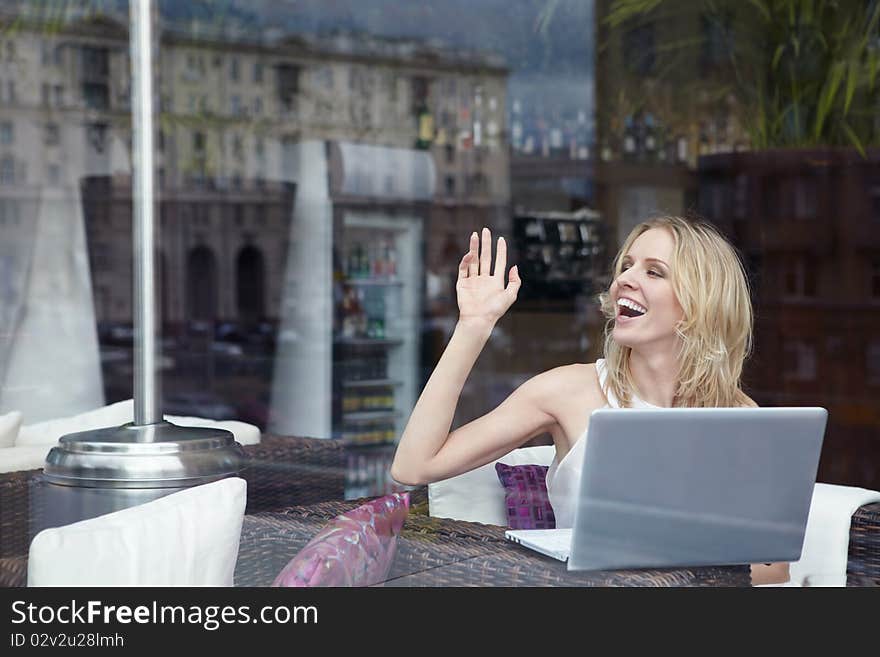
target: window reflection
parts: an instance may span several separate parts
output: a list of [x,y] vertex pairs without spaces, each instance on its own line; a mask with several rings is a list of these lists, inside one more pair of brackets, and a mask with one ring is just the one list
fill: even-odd
[[[597,358],[602,324],[594,302],[621,236],[649,214],[698,212],[722,228],[741,250],[758,311],[756,349],[745,376],[759,404],[828,406],[831,420],[820,480],[878,488],[877,454],[856,454],[880,422],[873,410],[880,269],[877,153],[766,152],[753,147],[743,97],[717,91],[732,82],[729,55],[742,45],[740,17],[687,10],[674,17],[655,12],[614,28],[605,21],[611,2],[448,2],[442,10],[426,2],[352,2],[229,3],[229,12],[200,12],[192,2],[160,3],[160,45],[156,61],[157,163],[164,393],[167,412],[242,419],[270,432],[310,435],[353,443],[351,490],[360,493],[384,491],[389,450],[455,324],[454,271],[471,232],[485,225],[508,237],[525,282],[519,301],[495,333],[465,389],[455,425],[488,411],[526,377],[554,366]],[[28,422],[62,416],[131,397],[131,210],[128,30],[125,3],[75,2],[62,17],[40,10],[41,3],[11,3],[10,16],[28,18],[4,34],[0,48],[0,279],[3,298],[0,331],[0,410],[24,410]],[[685,54],[669,46],[689,37],[698,45]]]
[[[831,414],[818,480],[876,486],[880,456],[868,437],[878,422],[869,391],[851,364],[865,360],[864,348],[880,330],[867,279],[868,263],[876,252],[876,200],[871,181],[877,169],[876,151],[861,152],[853,139],[840,136],[837,119],[826,126],[816,121],[816,98],[801,95],[795,102],[799,117],[761,107],[754,79],[787,95],[791,90],[787,80],[817,66],[819,48],[792,52],[759,27],[760,18],[743,4],[658,3],[614,26],[602,20],[627,3],[599,2],[599,38],[606,37],[607,47],[597,60],[598,134],[609,177],[626,178],[604,209],[618,207],[617,220],[626,228],[630,217],[657,211],[677,211],[693,207],[725,231],[742,253],[751,284],[757,317],[754,355],[746,366],[745,379],[752,397],[761,405],[824,405]],[[658,48],[654,67],[640,66],[622,50],[651,25]],[[687,165],[677,179],[671,168],[640,168],[661,158],[651,143],[678,143],[677,161]],[[877,112],[869,87],[850,88],[867,118]],[[857,136],[862,144],[876,144],[876,121],[860,122]],[[831,17],[812,23],[808,39],[822,40],[831,30]],[[866,30],[868,5],[852,5],[854,23]],[[830,100],[829,111],[842,111],[844,95]],[[774,51],[781,66],[769,66]],[[684,204],[669,193],[681,190]],[[742,74],[756,66],[757,75]],[[811,115],[809,130],[802,117]],[[686,201],[694,193],[697,203]]]

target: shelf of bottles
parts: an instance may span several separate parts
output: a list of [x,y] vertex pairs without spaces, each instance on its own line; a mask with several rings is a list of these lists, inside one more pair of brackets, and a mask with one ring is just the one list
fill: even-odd
[[569,213],[531,213],[514,217],[514,235],[520,260],[519,268],[524,279],[530,282],[528,289],[524,289],[524,298],[563,300],[573,300],[577,295],[591,294],[594,286],[597,266],[601,265],[604,240],[598,214],[587,210]]
[[365,497],[373,497],[401,491],[410,490],[410,488],[397,483],[390,476],[390,469],[394,454],[394,446],[390,445],[367,447],[349,446],[346,450],[346,464],[345,495],[346,499],[355,499]]
[[402,282],[397,278],[396,265],[396,253],[390,240],[372,244],[366,244],[359,241],[348,245],[345,260],[345,268],[341,276],[340,325],[336,340],[353,344],[366,344],[374,340],[390,345],[396,342],[388,337],[385,330],[386,300],[388,289],[402,286]]
[[396,254],[392,237],[381,232],[351,231],[350,239],[343,244],[343,268],[337,279],[336,329],[334,337],[334,377],[337,403],[334,410],[336,433],[347,445],[388,445],[394,443],[401,414],[395,407],[395,389],[402,383],[389,377],[389,350],[404,343],[401,336],[389,335],[386,329],[389,306],[393,304],[392,295],[398,294],[404,283],[397,277]]
[[518,155],[531,157],[558,158],[574,160],[591,160],[592,129],[592,120],[584,110],[562,115],[550,115],[535,107],[530,107],[521,100],[514,98],[511,107],[511,124],[510,136],[512,150]]
[[748,150],[748,137],[739,126],[725,115],[707,116],[700,120],[674,130],[653,113],[637,113],[625,117],[622,124],[616,131],[610,127],[606,129],[601,145],[600,156],[604,162],[621,160],[630,162],[686,165],[695,168],[698,156]]

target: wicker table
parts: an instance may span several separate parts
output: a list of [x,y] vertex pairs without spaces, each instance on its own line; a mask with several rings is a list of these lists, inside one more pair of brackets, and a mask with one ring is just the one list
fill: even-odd
[[[432,518],[425,515],[424,488],[412,492],[414,505],[398,539],[396,556],[384,585],[417,587],[516,586],[750,586],[749,566],[733,566],[591,572],[568,572],[563,563],[504,540],[504,527],[445,519]],[[284,566],[330,519],[355,507],[360,501],[328,502],[247,516],[244,521],[235,576],[236,586],[268,586]]]
[[[463,585],[547,586],[552,585],[748,585],[745,570],[736,568],[569,574],[560,563],[504,541],[503,528],[428,517],[424,488],[413,492],[413,508],[401,534],[396,561],[386,584],[418,586]],[[338,441],[291,437],[264,436],[262,443],[245,448],[250,460],[241,475],[248,481],[248,502],[235,583],[244,586],[268,585],[287,561],[331,518],[352,508],[357,502],[340,502],[344,495],[345,450]],[[31,487],[38,470],[0,474],[0,586],[22,586],[26,578],[27,552],[30,540]],[[880,583],[880,503],[864,505],[852,516],[847,571],[851,581]]]

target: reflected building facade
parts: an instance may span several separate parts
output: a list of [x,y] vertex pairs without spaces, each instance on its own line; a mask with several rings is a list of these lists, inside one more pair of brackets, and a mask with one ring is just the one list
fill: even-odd
[[[428,260],[439,268],[445,240],[503,222],[509,204],[508,161],[505,122],[506,70],[498,58],[450,51],[413,42],[347,37],[332,38],[282,37],[268,44],[228,40],[221,35],[195,37],[169,28],[162,32],[158,76],[157,176],[161,199],[163,265],[166,269],[165,319],[173,324],[193,319],[237,321],[240,317],[235,268],[248,270],[239,260],[260,262],[266,284],[263,318],[277,319],[279,290],[270,284],[280,279],[287,228],[281,208],[287,201],[285,149],[304,140],[354,142],[430,151],[436,165],[436,198],[429,212]],[[131,315],[128,256],[118,255],[130,250],[126,188],[130,185],[129,69],[126,26],[105,16],[68,24],[56,35],[25,31],[9,42],[18,58],[19,76],[32,84],[13,88],[22,119],[6,111],[0,137],[27,143],[44,143],[50,147],[0,157],[0,173],[20,184],[26,171],[37,172],[35,185],[64,179],[67,186],[79,186],[81,177],[105,176],[111,180],[102,185],[92,180],[83,199],[89,231],[98,321],[125,322]],[[217,298],[201,302],[188,292],[187,270],[215,271]],[[44,132],[42,139],[20,136],[26,130]]]
[[880,421],[877,400],[880,387],[880,290],[877,283],[880,260],[880,189],[880,153],[868,150],[865,159],[853,149],[772,151],[710,156],[700,159],[699,190],[701,214],[721,228],[741,251],[751,281],[755,310],[755,352],[747,364],[745,378],[750,393],[761,406],[825,406],[829,416],[819,475],[821,481],[877,488],[880,481],[880,449],[876,439]]
[[[177,387],[224,387],[229,393],[243,380],[219,375],[247,372],[259,390],[271,380],[271,358],[284,295],[284,273],[291,239],[291,215],[297,192],[290,170],[296,166],[291,155],[300,143],[363,144],[428,153],[434,163],[434,198],[416,203],[424,222],[424,277],[416,283],[427,297],[426,314],[446,317],[456,309],[448,274],[450,248],[459,251],[468,234],[484,225],[502,231],[510,225],[509,159],[506,123],[507,68],[497,56],[449,49],[431,43],[355,36],[309,37],[273,33],[256,41],[197,24],[181,29],[170,23],[162,25],[156,79],[156,169],[161,307],[170,393]],[[49,25],[21,23],[0,44],[0,215],[5,235],[32,229],[29,219],[50,189],[67,209],[71,229],[83,232],[88,260],[83,272],[90,321],[98,324],[107,401],[131,396],[131,178],[130,69],[127,26],[122,16],[93,14]],[[388,199],[363,197],[355,201],[362,208],[388,211]],[[23,271],[11,248],[3,266],[13,273]],[[215,341],[242,340],[242,346],[219,349]],[[21,244],[33,243],[33,235],[22,234]],[[244,416],[262,425],[264,418]]]

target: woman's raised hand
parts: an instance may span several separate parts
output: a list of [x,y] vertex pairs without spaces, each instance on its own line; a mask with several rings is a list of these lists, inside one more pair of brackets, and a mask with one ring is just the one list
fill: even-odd
[[494,270],[491,269],[492,261],[492,236],[488,228],[483,228],[481,240],[476,232],[471,234],[469,251],[464,256],[459,265],[456,289],[461,321],[475,321],[488,323],[491,327],[503,315],[516,299],[521,283],[516,266],[512,267],[507,275],[507,246],[503,237],[498,238]]

